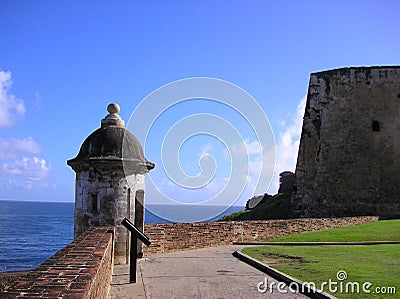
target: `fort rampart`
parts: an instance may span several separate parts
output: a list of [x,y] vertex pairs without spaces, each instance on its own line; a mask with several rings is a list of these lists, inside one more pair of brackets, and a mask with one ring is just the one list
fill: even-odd
[[225,221],[194,223],[173,223],[145,224],[145,232],[152,242],[151,246],[144,249],[145,255],[152,253],[161,253],[194,249],[212,246],[228,245],[234,242],[256,241],[260,241],[282,236],[303,232],[323,230],[377,221],[379,217],[371,216],[363,217],[325,218],[311,218],[280,220],[233,221]]
[[297,217],[336,217],[370,215],[378,215],[386,217],[397,217],[400,213],[400,116],[400,66],[382,66],[380,67],[355,67],[335,69],[311,74],[304,116],[296,169],[296,191],[292,199],[293,209]]
[[114,229],[111,227],[99,227],[90,229],[54,255],[37,268],[31,271],[25,276],[18,278],[14,285],[5,292],[0,294],[0,298],[94,298],[107,298],[109,290],[112,275],[113,255],[113,235]]
[[[21,277],[5,292],[1,294],[0,298],[107,298],[111,281],[113,265],[114,231],[113,227],[96,227],[88,230],[37,268],[29,272],[26,276]],[[284,220],[246,221],[229,221],[198,223],[179,223],[145,224],[145,233],[150,239],[152,244],[144,249],[145,256],[153,254],[231,244],[237,241],[259,241],[302,232],[323,230],[377,221],[379,217],[371,216],[363,217],[329,218],[312,218]]]

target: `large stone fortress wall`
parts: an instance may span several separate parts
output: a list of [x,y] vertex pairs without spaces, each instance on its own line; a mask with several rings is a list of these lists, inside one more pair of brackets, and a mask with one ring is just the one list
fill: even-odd
[[327,217],[336,216],[400,214],[400,67],[396,66],[390,67],[355,67],[336,69],[311,74],[298,157],[296,169],[297,191],[291,200],[299,217]]

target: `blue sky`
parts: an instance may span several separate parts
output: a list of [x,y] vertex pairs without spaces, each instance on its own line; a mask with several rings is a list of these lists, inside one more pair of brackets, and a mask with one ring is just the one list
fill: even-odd
[[[100,121],[106,114],[106,104],[115,101],[121,106],[121,117],[127,122],[135,109],[146,96],[161,86],[181,79],[193,77],[211,77],[228,81],[248,92],[258,103],[268,118],[275,136],[276,148],[276,173],[286,170],[294,170],[305,97],[310,73],[317,71],[346,66],[388,65],[399,64],[400,42],[398,30],[400,26],[400,2],[387,0],[373,1],[155,1],[149,3],[141,1],[15,1],[0,0],[0,7],[0,199],[59,201],[74,201],[74,173],[66,164],[66,160],[75,157],[84,139],[100,125]],[[211,113],[228,119],[243,137],[243,141],[250,154],[250,169],[256,169],[260,145],[248,124],[235,112],[222,105],[201,100],[183,103],[167,111],[160,117],[158,125],[165,131],[183,117],[199,113]],[[214,191],[223,186],[230,166],[223,143],[212,137],[200,135],[182,144],[179,160],[184,171],[193,176],[197,174],[199,158],[204,154],[213,156],[218,165],[214,182],[207,188]],[[207,195],[205,188],[196,193],[178,188],[169,182],[163,173],[159,145],[145,147],[147,158],[158,165],[151,175],[156,187],[183,202],[190,200],[199,201]],[[266,182],[264,192],[276,193],[277,176],[272,183]],[[241,205],[252,195],[251,187],[235,203]],[[147,198],[156,196],[153,190],[147,190]],[[251,170],[246,176],[252,178]]]

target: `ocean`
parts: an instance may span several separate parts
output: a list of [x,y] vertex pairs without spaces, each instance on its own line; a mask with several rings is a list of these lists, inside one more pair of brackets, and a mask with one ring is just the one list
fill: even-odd
[[[34,202],[10,201],[0,200],[0,272],[15,271],[22,271],[34,269],[62,248],[69,244],[73,239],[74,203]],[[146,210],[145,215],[145,223],[163,223],[167,221]],[[210,222],[218,219],[225,215],[244,209],[244,207],[232,206],[219,215],[209,220]],[[172,207],[171,210],[175,210],[179,213],[179,209]],[[192,210],[191,213],[196,213],[196,210]]]

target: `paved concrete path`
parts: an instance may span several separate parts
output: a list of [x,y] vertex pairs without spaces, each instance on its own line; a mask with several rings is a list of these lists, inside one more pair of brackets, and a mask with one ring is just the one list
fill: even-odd
[[266,277],[265,274],[232,256],[232,252],[240,250],[246,246],[234,245],[213,247],[195,250],[153,255],[138,261],[137,283],[129,284],[129,265],[115,266],[110,292],[110,298],[219,298],[308,298],[300,294],[293,294],[286,288],[287,294],[281,294],[274,286],[272,294],[269,289],[263,294],[257,291],[257,284],[267,278],[268,283],[277,281],[270,277]]

